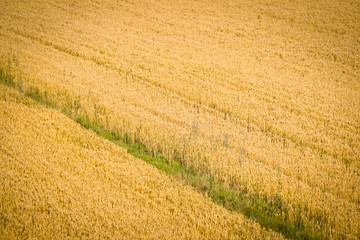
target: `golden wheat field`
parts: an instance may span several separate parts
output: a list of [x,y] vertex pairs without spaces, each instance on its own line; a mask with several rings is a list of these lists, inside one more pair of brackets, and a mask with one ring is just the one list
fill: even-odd
[[[55,103],[60,108],[70,109],[72,119],[84,118],[110,131],[145,145],[154,155],[161,154],[171,162],[177,161],[190,169],[214,177],[215,181],[239,192],[271,202],[282,200],[279,216],[289,222],[300,223],[308,230],[326,239],[357,239],[360,235],[360,3],[354,0],[334,1],[327,0],[279,1],[236,0],[228,1],[207,0],[143,1],[56,1],[37,0],[31,1],[1,0],[0,31],[0,67],[14,77],[15,88],[22,92],[33,89],[43,98]],[[192,214],[204,224],[200,227],[187,225],[179,228],[166,227],[170,217],[163,209],[158,218],[165,223],[151,226],[155,233],[128,231],[126,236],[143,236],[164,237],[171,232],[175,238],[180,236],[194,238],[204,234],[212,235],[210,220]],[[227,224],[215,229],[219,237],[247,231],[240,220],[239,225]],[[94,197],[96,201],[83,202],[78,211],[94,207],[93,219],[107,209],[102,203],[102,199]],[[167,189],[159,183],[153,186],[154,195],[172,194],[188,199],[193,195],[184,195],[188,191]],[[24,107],[2,104],[1,110],[16,114],[17,108],[35,112],[39,118],[49,118],[50,110],[31,110]],[[135,161],[142,168],[136,174],[145,182],[151,182],[153,178],[161,178],[153,169]],[[91,152],[115,169],[120,167],[111,152],[100,158],[101,147]],[[132,216],[132,224],[148,224],[152,215],[150,211],[139,219],[141,210],[137,209]],[[206,203],[201,210],[215,217],[239,218],[216,208],[221,214],[205,211],[212,204]],[[15,138],[26,133],[25,123],[17,122],[10,129],[23,129],[9,135]],[[124,156],[122,172],[131,178],[132,167],[128,158]],[[44,147],[32,146],[26,154],[47,154]],[[127,198],[125,212],[109,214],[130,214],[131,198]],[[16,161],[27,156],[19,144]],[[83,228],[70,222],[71,229],[86,232]],[[258,226],[252,225],[250,234],[260,234]],[[86,183],[75,170],[77,184]],[[106,226],[107,230],[117,234],[117,226]],[[81,161],[95,161],[91,156],[85,154]],[[75,209],[61,214],[82,214]],[[26,141],[30,148],[37,135]],[[11,124],[11,120],[1,122],[3,128]],[[68,135],[62,135],[58,141],[67,141]],[[5,140],[8,147],[18,142]],[[89,177],[92,168],[87,172],[84,164],[84,174]],[[77,142],[71,149],[84,147]],[[62,126],[70,129],[77,128],[67,120],[71,126]],[[190,234],[192,228],[198,229],[190,236],[180,234]],[[142,200],[150,203],[150,195]],[[187,207],[194,207],[193,202],[188,202]],[[112,195],[115,200],[120,194]],[[99,203],[104,209],[97,209]],[[72,193],[66,192],[68,199]],[[90,136],[83,136],[81,141]]]
[[226,238],[233,239],[246,238],[261,239],[280,239],[282,235],[261,229],[258,224],[245,219],[240,214],[232,214],[190,188],[185,187],[162,174],[142,161],[131,156],[123,149],[98,137],[93,133],[82,129],[80,125],[56,111],[40,106],[10,89],[0,84],[0,130],[1,134],[0,147],[0,173],[1,183],[0,198],[1,224],[0,233],[1,239],[62,239],[66,238],[111,239],[222,239]]

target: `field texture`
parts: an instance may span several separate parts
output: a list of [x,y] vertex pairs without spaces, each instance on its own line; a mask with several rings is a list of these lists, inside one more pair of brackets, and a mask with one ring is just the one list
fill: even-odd
[[31,91],[64,109],[75,119],[85,119],[132,141],[144,144],[154,155],[161,154],[171,163],[178,162],[191,169],[210,176],[227,187],[279,206],[278,215],[287,221],[301,225],[321,238],[355,239],[360,236],[360,18],[360,1],[249,1],[124,1],[67,1],[57,2],[40,0],[28,1],[3,1],[1,3],[0,28],[0,65],[3,71],[13,75],[15,87],[21,91]]
[[83,129],[80,125],[56,111],[39,106],[27,98],[17,94],[11,89],[0,85],[0,130],[1,134],[0,145],[0,177],[1,181],[0,192],[0,239],[65,239],[83,238],[90,239],[195,239],[203,238],[214,239],[244,239],[281,238],[281,235],[260,229],[259,225],[237,214],[232,214],[223,208],[218,206],[191,188],[185,187],[164,175],[159,173],[157,169],[130,155],[123,149],[98,137],[93,133]]

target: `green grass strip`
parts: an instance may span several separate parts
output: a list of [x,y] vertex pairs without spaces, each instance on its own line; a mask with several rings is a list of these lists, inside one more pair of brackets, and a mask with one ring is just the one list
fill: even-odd
[[[120,136],[112,132],[105,129],[101,126],[82,117],[77,117],[75,121],[85,128],[91,130],[101,137],[107,139],[120,146],[126,149],[128,153],[154,166],[159,170],[185,184],[192,186],[198,191],[209,196],[213,202],[231,211],[237,212],[242,214],[248,218],[257,222],[262,226],[280,233],[285,237],[291,239],[325,239],[326,237],[305,228],[305,225],[301,222],[291,222],[286,218],[281,217],[281,213],[284,212],[286,217],[286,209],[283,205],[281,199],[279,198],[271,202],[254,195],[250,195],[246,193],[240,193],[232,189],[226,187],[220,183],[215,183],[214,178],[208,175],[195,172],[185,166],[181,165],[179,161],[174,161],[170,164],[166,158],[160,155],[155,156],[142,144],[138,142],[131,142],[127,137]],[[55,102],[51,102],[43,97],[38,89],[34,88],[29,88],[25,93],[26,96],[48,107],[59,110],[70,118],[70,109],[60,109]],[[16,84],[13,77],[5,71],[0,68],[0,83],[15,89],[20,90]]]
[[83,118],[77,118],[76,121],[85,128],[93,131],[103,138],[107,139],[124,148],[127,149],[128,153],[154,166],[166,174],[173,177],[182,182],[193,187],[198,191],[209,196],[213,202],[226,208],[226,209],[240,213],[257,222],[264,227],[282,233],[286,238],[295,239],[321,239],[320,237],[310,232],[306,231],[305,227],[300,223],[292,223],[280,217],[283,208],[280,197],[271,203],[259,198],[255,196],[250,196],[245,193],[240,193],[231,189],[227,188],[221,183],[215,183],[213,177],[195,172],[182,165],[177,161],[172,161],[171,165],[168,160],[162,156],[152,156],[151,151],[142,144],[137,142],[131,142],[105,129],[98,125]]

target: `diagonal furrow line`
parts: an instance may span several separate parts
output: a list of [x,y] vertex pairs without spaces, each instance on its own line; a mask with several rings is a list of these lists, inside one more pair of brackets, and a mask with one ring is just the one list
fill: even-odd
[[59,51],[84,60],[95,63],[100,66],[113,70],[125,75],[130,75],[132,80],[145,83],[159,89],[163,89],[164,92],[171,93],[171,95],[187,105],[192,106],[201,106],[202,109],[216,116],[222,115],[226,119],[242,126],[246,128],[249,123],[257,127],[258,130],[265,134],[269,132],[274,135],[286,139],[299,147],[307,147],[322,155],[327,155],[333,158],[341,161],[347,165],[351,164],[356,158],[347,157],[343,154],[336,153],[328,150],[318,145],[305,141],[298,136],[287,132],[272,126],[268,126],[264,127],[263,124],[255,121],[250,118],[246,119],[238,114],[233,113],[232,117],[228,110],[224,108],[211,106],[196,99],[195,97],[185,94],[178,90],[136,74],[114,66],[108,61],[102,61],[93,56],[89,57],[84,54],[80,53],[68,48],[64,47],[20,31],[12,29],[6,29],[9,31],[21,36],[40,43],[46,46],[51,47]]

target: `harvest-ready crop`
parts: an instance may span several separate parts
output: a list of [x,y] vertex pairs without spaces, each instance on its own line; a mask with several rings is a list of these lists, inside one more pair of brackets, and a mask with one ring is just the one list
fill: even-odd
[[213,176],[216,181],[236,190],[273,203],[282,202],[278,214],[287,221],[298,223],[325,238],[355,238],[360,235],[360,85],[359,16],[359,3],[355,1],[344,1],[340,4],[323,1],[282,2],[278,1],[171,1],[143,1],[139,2],[111,1],[100,3],[91,1],[59,2],[35,1],[4,1],[0,21],[0,60],[3,71],[15,76],[14,83],[18,89],[25,89],[65,110],[75,119],[85,119],[121,136],[130,141],[143,143],[154,155],[162,153],[170,162],[176,161],[196,171]]
[[49,239],[79,238],[144,239],[222,239],[226,238],[239,239],[281,238],[281,235],[261,228],[258,224],[246,219],[241,215],[231,213],[225,209],[212,203],[210,199],[160,173],[157,169],[130,155],[124,149],[97,136],[57,111],[38,105],[26,97],[19,95],[12,89],[0,85],[0,203],[0,239],[44,238]]

